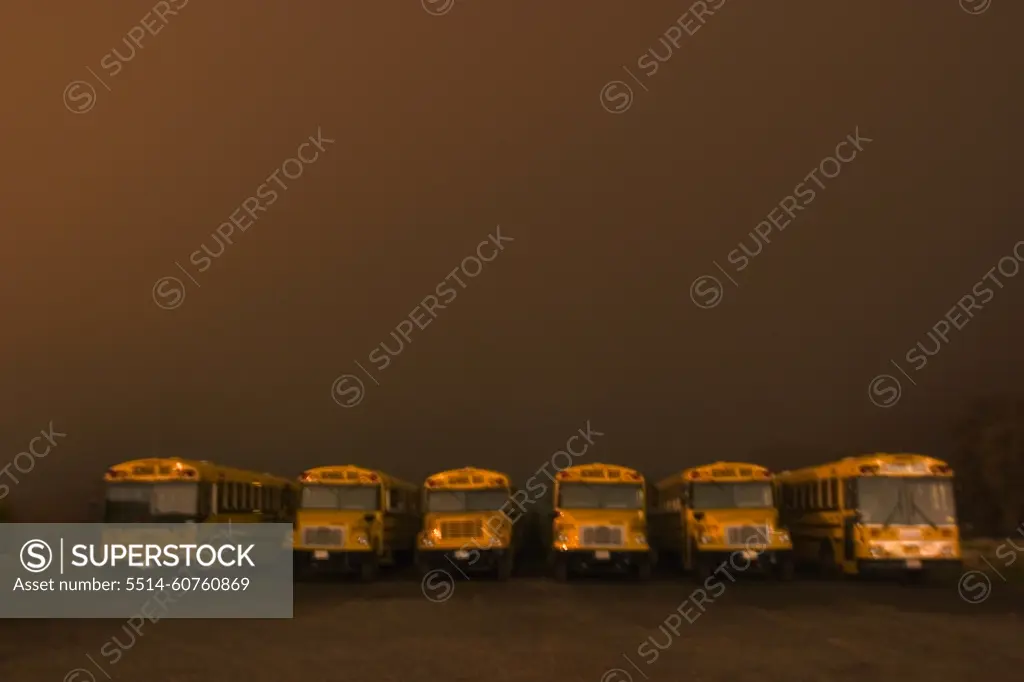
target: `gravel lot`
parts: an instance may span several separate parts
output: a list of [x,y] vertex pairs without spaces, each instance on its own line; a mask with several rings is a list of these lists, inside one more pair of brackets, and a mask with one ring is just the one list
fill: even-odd
[[[986,600],[970,604],[959,595],[957,586],[907,586],[886,582],[830,582],[802,580],[786,584],[750,578],[731,584],[701,612],[688,600],[696,585],[685,578],[661,577],[645,585],[610,579],[559,584],[541,577],[523,577],[504,584],[480,579],[427,591],[436,602],[426,598],[419,578],[395,575],[370,586],[343,580],[296,584],[294,620],[226,621],[163,620],[144,624],[134,642],[119,620],[0,620],[0,680],[86,682],[112,680],[184,682],[214,680],[394,681],[481,680],[636,682],[647,680],[813,680],[970,679],[980,675],[979,664],[991,671],[1019,670],[1024,662],[1024,592],[1019,584],[995,582]],[[108,653],[123,646],[118,661]]]

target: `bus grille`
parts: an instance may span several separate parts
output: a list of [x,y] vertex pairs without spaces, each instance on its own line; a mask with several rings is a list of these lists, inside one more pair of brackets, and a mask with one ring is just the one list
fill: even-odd
[[475,538],[482,534],[482,523],[479,519],[471,520],[451,521],[445,521],[440,524],[441,533],[443,538],[460,539],[466,539]]
[[303,541],[305,545],[310,546],[333,547],[339,547],[344,545],[344,535],[342,527],[310,527],[304,529],[303,536]]
[[738,545],[751,546],[767,544],[769,535],[768,526],[739,525],[741,526],[730,526],[726,528],[726,540],[728,545]]
[[599,545],[616,546],[622,546],[624,543],[624,528],[620,526],[583,526],[580,531],[581,539],[581,544],[589,546]]

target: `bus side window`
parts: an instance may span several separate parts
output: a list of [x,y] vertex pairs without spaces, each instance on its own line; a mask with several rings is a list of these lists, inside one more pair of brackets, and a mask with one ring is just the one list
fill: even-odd
[[209,516],[212,503],[211,497],[212,495],[212,484],[202,481],[199,485],[199,490],[197,510],[197,514],[203,519]]

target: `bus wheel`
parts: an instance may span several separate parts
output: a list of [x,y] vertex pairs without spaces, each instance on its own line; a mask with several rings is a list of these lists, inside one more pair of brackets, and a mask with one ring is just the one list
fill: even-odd
[[379,571],[379,558],[376,552],[372,551],[366,561],[363,561],[360,565],[360,579],[364,582],[371,582],[377,579]]
[[707,557],[702,557],[695,546],[690,548],[692,567],[692,575],[693,579],[701,584],[705,583],[713,574],[714,570],[712,563]]
[[569,570],[568,563],[565,557],[560,556],[556,556],[553,565],[553,571],[556,582],[567,582],[569,578]]
[[309,582],[312,576],[312,568],[307,561],[296,559],[293,563],[293,574],[296,582]]
[[841,572],[840,567],[836,560],[834,549],[829,541],[826,540],[822,542],[819,552],[819,564],[822,576],[828,579],[835,579],[839,577]]
[[496,576],[498,581],[503,582],[509,580],[513,572],[513,555],[510,553],[506,553],[497,561]]
[[792,581],[794,579],[795,571],[795,565],[792,558],[783,558],[776,568],[776,577],[780,580],[786,582]]

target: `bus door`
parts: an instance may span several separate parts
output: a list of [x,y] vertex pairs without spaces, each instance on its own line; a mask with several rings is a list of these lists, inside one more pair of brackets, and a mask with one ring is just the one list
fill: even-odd
[[845,479],[844,494],[845,502],[844,506],[847,511],[843,518],[843,557],[845,561],[856,561],[856,549],[855,545],[856,533],[856,527],[861,516],[858,511],[857,486],[857,479],[852,477]]
[[858,519],[858,514],[850,514],[845,517],[843,527],[844,561],[854,561],[856,558],[855,540],[856,536],[856,527]]

